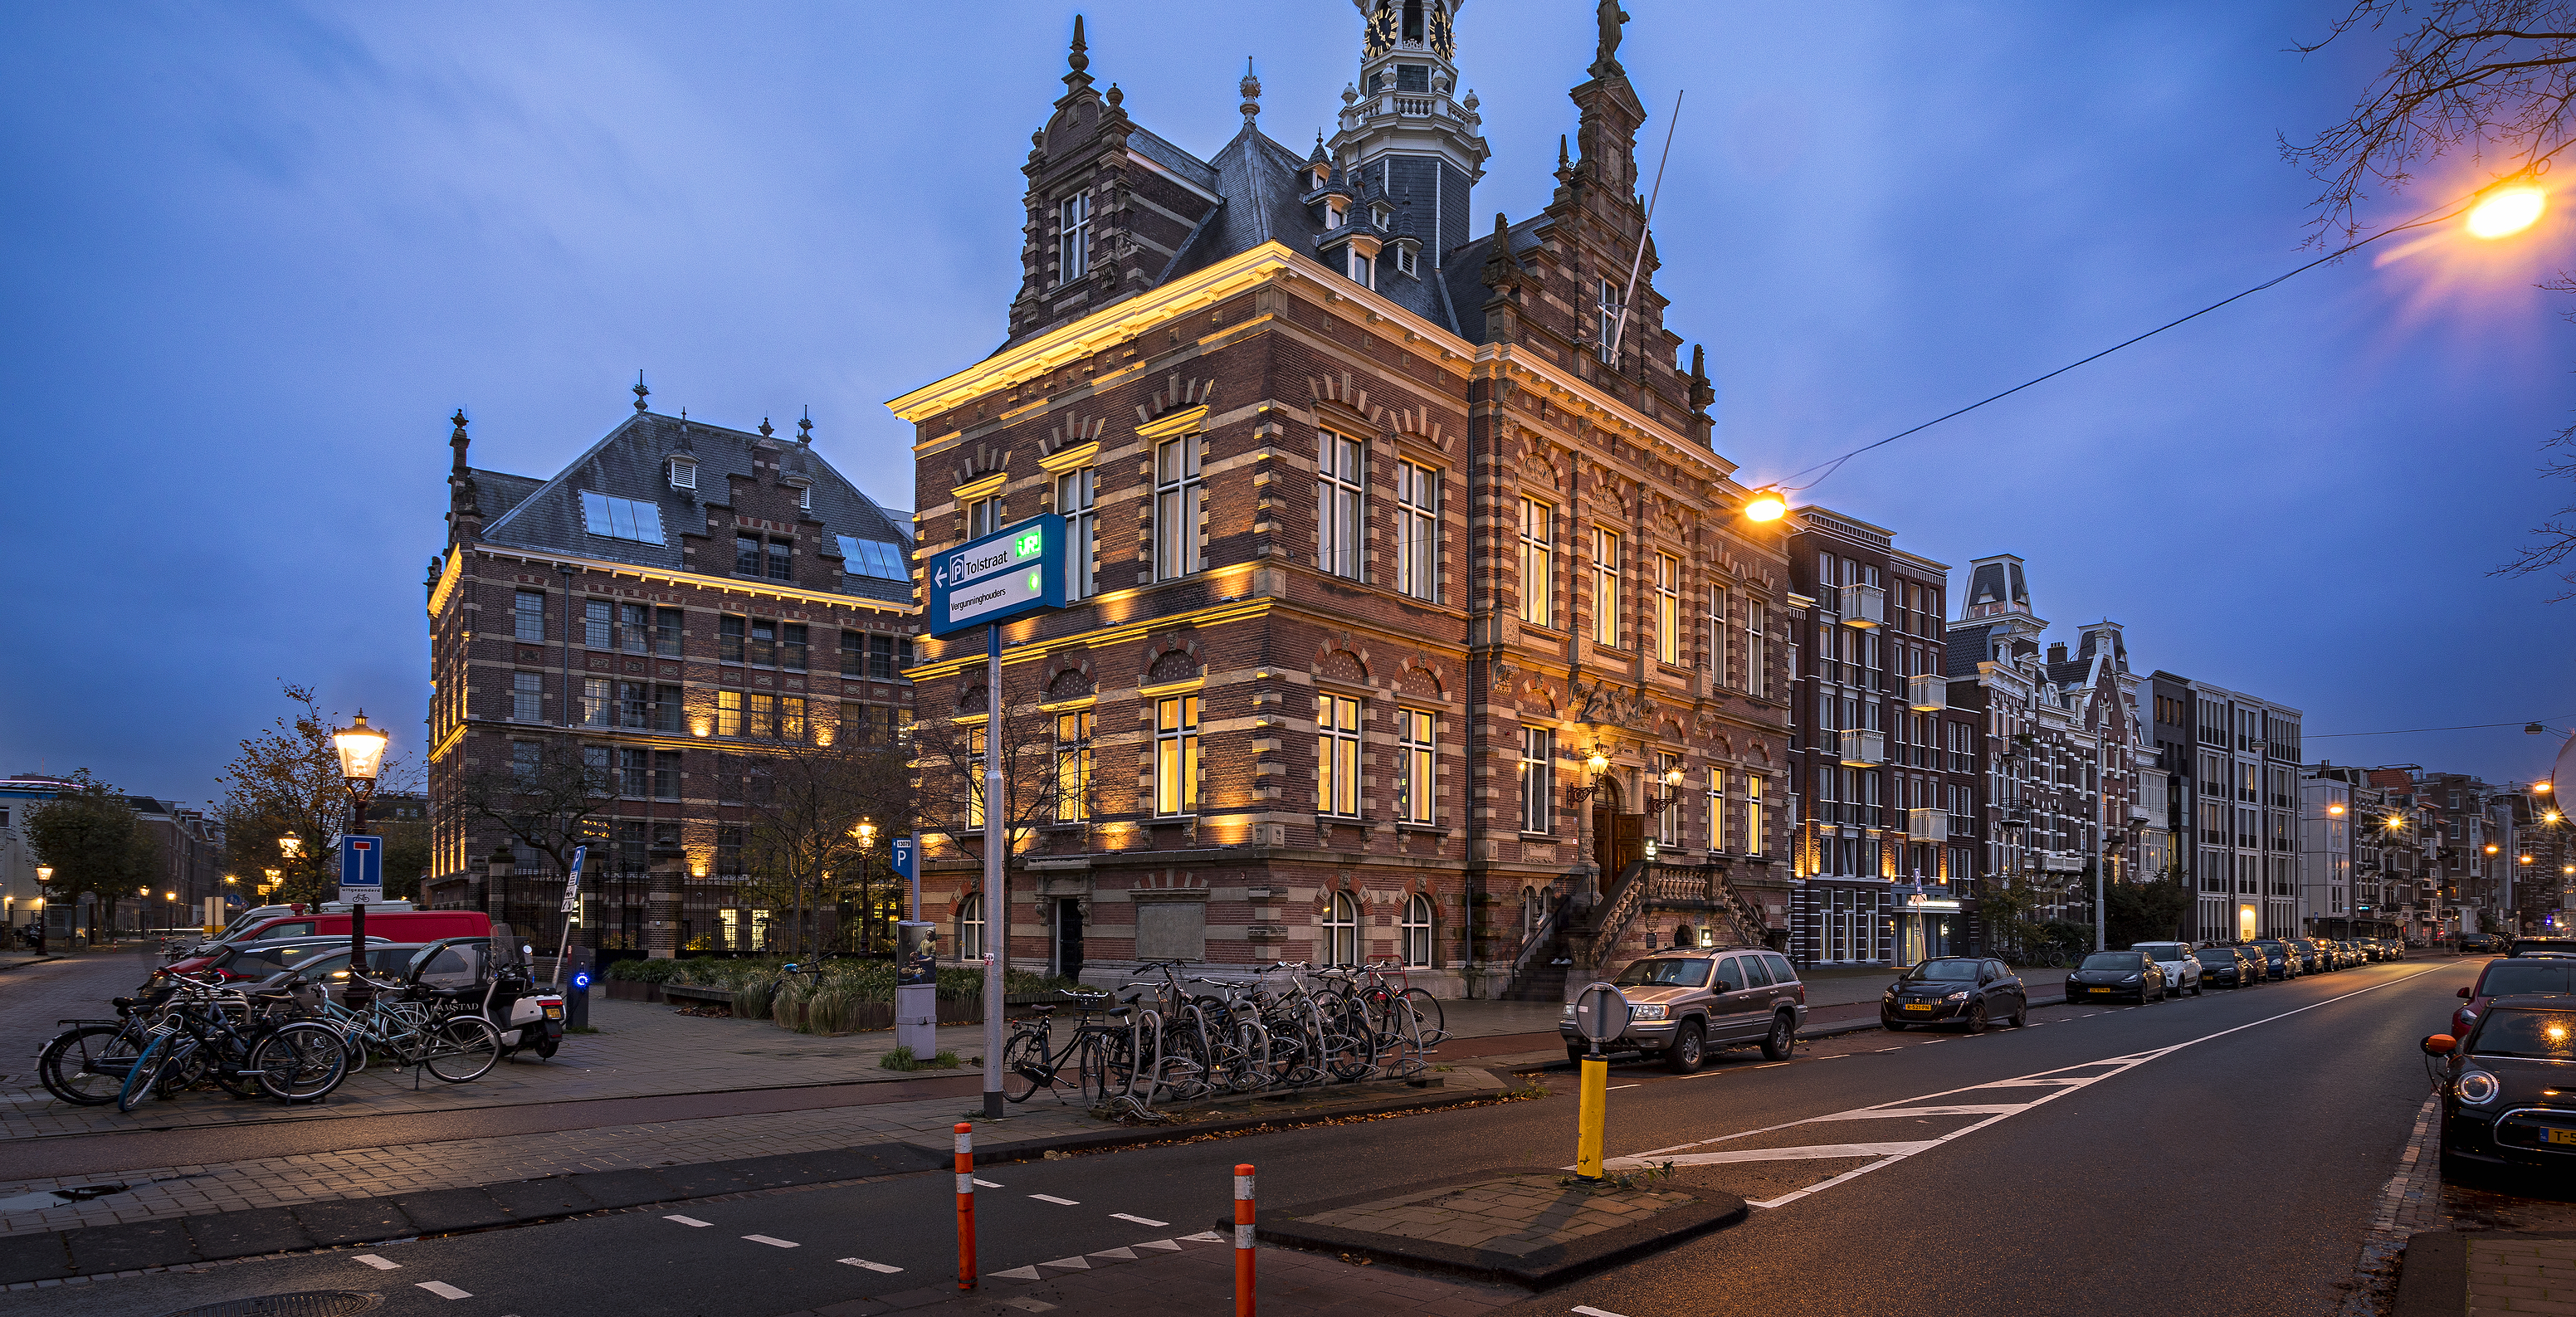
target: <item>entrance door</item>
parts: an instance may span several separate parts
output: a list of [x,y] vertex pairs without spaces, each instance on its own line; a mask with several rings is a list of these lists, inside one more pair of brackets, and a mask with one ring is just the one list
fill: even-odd
[[1078,981],[1083,961],[1082,917],[1078,898],[1064,898],[1057,901],[1055,970],[1058,975]]

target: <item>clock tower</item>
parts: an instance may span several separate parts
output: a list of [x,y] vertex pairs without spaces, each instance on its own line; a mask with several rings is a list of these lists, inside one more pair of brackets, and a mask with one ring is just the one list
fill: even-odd
[[1456,62],[1456,14],[1466,0],[1352,0],[1364,17],[1360,78],[1343,92],[1344,106],[1328,148],[1332,157],[1351,173],[1375,178],[1389,198],[1412,207],[1414,228],[1423,238],[1429,265],[1443,267],[1446,254],[1471,240],[1469,190],[1481,177],[1490,152],[1481,134],[1475,94],[1461,93]]

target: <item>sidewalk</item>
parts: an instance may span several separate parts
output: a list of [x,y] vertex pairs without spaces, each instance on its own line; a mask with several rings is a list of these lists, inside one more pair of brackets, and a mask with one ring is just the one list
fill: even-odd
[[[1150,1244],[1145,1252],[1125,1247],[1015,1270],[1037,1272],[1027,1279],[997,1275],[983,1279],[978,1292],[960,1296],[951,1284],[833,1304],[780,1317],[871,1317],[896,1311],[928,1317],[1019,1317],[1023,1314],[1053,1312],[1065,1317],[1203,1317],[1233,1311],[1235,1249],[1215,1231]],[[1529,1297],[1520,1290],[1427,1277],[1381,1265],[1353,1265],[1329,1256],[1264,1247],[1255,1250],[1256,1296],[1264,1317],[1367,1317],[1397,1311],[1433,1317],[1475,1317]]]

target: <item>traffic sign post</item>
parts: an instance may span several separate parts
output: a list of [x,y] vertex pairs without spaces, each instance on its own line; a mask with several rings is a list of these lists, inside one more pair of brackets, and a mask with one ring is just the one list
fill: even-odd
[[574,926],[577,921],[580,879],[586,856],[587,845],[574,847],[563,893],[560,912],[564,915],[564,927],[551,983],[557,986],[562,985]]
[[1631,1005],[1615,985],[1596,981],[1580,991],[1574,1001],[1576,1031],[1589,1045],[1589,1054],[1580,1060],[1577,1177],[1586,1180],[1602,1179],[1607,1067],[1603,1045],[1624,1036],[1632,1016]]
[[381,903],[383,890],[382,867],[383,840],[380,836],[344,835],[340,838],[341,872],[338,900],[353,905]]
[[[1001,623],[1065,605],[1067,530],[1063,516],[1045,513],[941,554],[931,572],[930,631],[940,637],[981,625],[986,630],[988,738],[1002,734]],[[1007,963],[1009,912],[1004,903],[1001,879],[1005,845],[1002,746],[991,744],[985,757],[983,908],[985,916],[985,1050],[983,1110],[987,1119],[1001,1119],[1004,1104],[999,1059],[1003,1053],[1004,975]]]
[[918,863],[919,850],[917,836],[892,838],[890,844],[890,863],[895,874],[906,882],[908,887],[908,916],[919,921],[921,912],[920,903]]

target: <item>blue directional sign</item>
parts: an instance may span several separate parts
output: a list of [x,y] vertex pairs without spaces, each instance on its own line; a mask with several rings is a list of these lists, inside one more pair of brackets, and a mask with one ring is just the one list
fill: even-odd
[[931,563],[930,621],[932,634],[941,635],[1063,606],[1065,590],[1066,524],[1061,515],[1044,514],[938,555]]
[[382,858],[384,846],[381,836],[343,835],[341,839],[340,901],[377,903],[383,900]]

